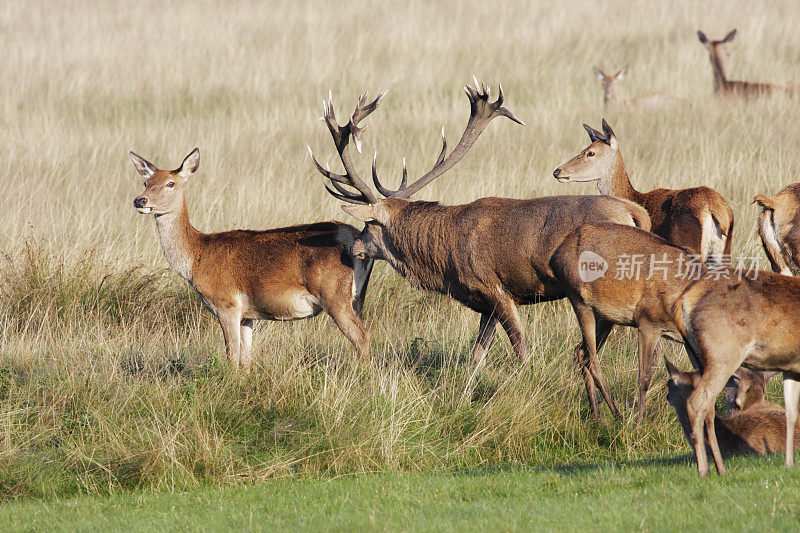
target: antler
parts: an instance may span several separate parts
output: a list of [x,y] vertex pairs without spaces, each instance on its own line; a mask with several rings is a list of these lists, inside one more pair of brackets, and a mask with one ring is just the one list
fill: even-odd
[[[325,185],[327,191],[333,196],[348,203],[371,204],[377,203],[378,199],[373,192],[360,178],[353,165],[348,147],[351,139],[359,152],[362,150],[359,135],[367,128],[358,126],[359,122],[365,118],[377,108],[386,91],[377,96],[371,103],[367,103],[367,91],[359,96],[356,107],[348,123],[344,126],[340,126],[336,120],[333,107],[332,96],[330,92],[327,102],[323,101],[323,120],[330,131],[335,145],[345,170],[345,174],[338,174],[322,167],[315,157],[310,147],[307,147],[312,160],[318,171],[329,179],[335,191]],[[349,186],[357,190],[358,194],[353,193],[340,184]]]
[[414,194],[451,168],[465,155],[491,120],[498,116],[504,116],[519,124],[524,125],[523,121],[518,118],[508,109],[502,106],[504,99],[502,85],[498,89],[498,99],[494,102],[489,102],[490,88],[473,77],[476,86],[465,85],[464,90],[470,101],[471,110],[469,120],[460,140],[451,153],[446,156],[447,144],[442,128],[442,148],[440,154],[431,170],[408,186],[406,186],[407,172],[404,159],[403,174],[400,186],[396,191],[389,190],[381,185],[377,175],[375,159],[373,163],[373,180],[378,191],[385,196],[390,197],[407,198]]

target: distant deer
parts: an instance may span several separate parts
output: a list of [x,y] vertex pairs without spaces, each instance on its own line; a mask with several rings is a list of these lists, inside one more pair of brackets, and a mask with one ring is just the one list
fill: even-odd
[[762,209],[758,222],[760,235],[764,249],[771,264],[773,271],[788,275],[800,276],[800,183],[795,183],[787,186],[771,198],[760,194],[755,196],[754,203],[758,203]]
[[732,209],[725,199],[713,189],[703,186],[684,189],[657,189],[644,193],[639,192],[631,185],[616,136],[604,118],[602,124],[603,133],[583,124],[590,138],[591,144],[553,172],[553,176],[561,183],[596,181],[600,193],[632,201],[645,207],[650,215],[653,232],[673,243],[683,247],[700,256],[704,262],[711,261],[720,263],[723,255],[730,255],[734,222]]
[[361,321],[360,315],[373,262],[369,259],[353,259],[348,251],[360,232],[352,226],[336,222],[325,222],[261,231],[238,230],[207,234],[198,232],[190,222],[183,189],[199,166],[199,152],[196,147],[176,170],[162,170],[132,151],[130,156],[139,174],[146,179],[143,192],[134,200],[134,206],[141,214],[153,214],[164,254],[172,270],[186,280],[199,294],[203,303],[219,321],[223,332],[228,360],[232,365],[246,369],[250,367],[253,324],[254,319],[291,320],[312,317],[324,310],[331,316],[344,335],[351,341],[363,359],[369,359],[369,335]]
[[[703,373],[687,403],[687,413],[700,476],[706,476],[709,471],[704,430],[719,474],[725,474],[725,469],[715,434],[715,399],[731,376],[742,365],[755,370],[782,371],[784,376],[784,402],[786,409],[786,465],[794,465],[793,445],[800,398],[800,331],[797,327],[797,318],[800,314],[800,279],[767,272],[757,272],[750,275],[724,268],[712,275],[706,274],[684,276],[687,263],[682,250],[647,232],[624,226],[601,224],[581,227],[567,238],[553,257],[553,272],[566,289],[587,338],[593,332],[595,322],[629,323],[639,328],[639,373],[652,368],[653,347],[659,335],[682,340],[694,367]],[[623,274],[627,273],[637,256],[646,261],[637,275],[580,277],[580,264],[589,260],[595,265],[606,261],[608,271],[615,265],[618,273],[622,262]]]
[[[774,405],[758,402],[753,405],[749,405],[727,416],[715,415],[714,428],[721,455],[725,457],[744,454],[758,454],[762,455],[780,452],[785,452],[786,434],[786,410]],[[664,359],[669,375],[667,400],[674,409],[687,441],[692,445],[691,432],[687,408],[687,402],[701,378],[700,371],[684,372],[675,367],[667,358]],[[800,434],[795,434],[794,445],[800,447]],[[754,372],[754,376],[762,376],[761,372]]]
[[[470,116],[461,139],[449,155],[444,137],[440,154],[432,169],[408,186],[405,167],[398,190],[387,189],[379,181],[374,159],[372,169],[374,186],[384,198],[379,198],[360,178],[354,167],[349,149],[351,142],[359,147],[360,122],[377,108],[383,94],[368,105],[365,94],[360,97],[354,112],[345,126],[337,124],[331,99],[324,105],[324,117],[345,170],[345,174],[336,174],[322,167],[311,153],[315,166],[331,183],[329,194],[348,203],[342,209],[367,224],[353,245],[354,256],[385,260],[415,287],[445,294],[480,314],[480,326],[473,352],[472,369],[465,394],[483,363],[498,324],[504,328],[518,358],[522,359],[528,352],[517,306],[562,298],[566,295],[549,268],[549,258],[565,236],[580,225],[594,221],[613,221],[649,229],[650,225],[646,210],[632,203],[608,197],[590,196],[549,197],[527,200],[500,198],[483,198],[464,205],[445,206],[436,202],[412,201],[408,198],[459,162],[492,119],[500,115],[522,124],[514,114],[502,105],[505,98],[501,87],[497,101],[489,102],[489,88],[476,82],[476,87],[464,87],[470,103]],[[585,351],[577,351],[575,360],[580,364],[593,412],[597,416],[596,384],[616,417],[619,413],[604,383],[597,361],[586,360]]]
[[798,89],[794,84],[785,86],[775,84],[728,80],[726,73],[724,62],[725,45],[733,40],[738,30],[733,29],[722,40],[710,41],[704,33],[698,30],[697,34],[700,41],[708,50],[714,78],[714,94],[721,96],[730,96],[753,97],[767,95],[781,91],[793,96]]
[[606,108],[618,106],[625,107],[657,109],[683,103],[681,99],[662,93],[649,93],[639,95],[622,100],[618,99],[617,94],[617,87],[618,81],[624,78],[627,73],[628,68],[624,67],[613,75],[608,75],[598,68],[594,66],[594,71],[596,76],[601,83],[603,90],[603,101]]

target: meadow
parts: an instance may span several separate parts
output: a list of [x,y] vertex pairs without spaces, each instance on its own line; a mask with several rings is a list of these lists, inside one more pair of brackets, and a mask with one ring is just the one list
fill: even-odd
[[[357,225],[326,192],[306,153],[307,143],[336,169],[336,154],[320,117],[322,99],[332,90],[338,118],[344,121],[362,90],[390,90],[363,136],[365,153],[357,162],[366,174],[376,149],[383,176],[399,176],[404,155],[412,178],[430,167],[438,152],[441,126],[455,142],[469,113],[461,87],[476,75],[494,88],[502,82],[507,104],[527,125],[493,122],[464,160],[416,197],[453,204],[491,195],[524,198],[557,194],[596,194],[594,184],[558,184],[551,171],[589,143],[581,123],[597,127],[604,116],[615,129],[633,185],[641,190],[709,185],[731,202],[736,218],[734,254],[765,260],[755,229],[754,193],[773,193],[800,176],[800,105],[780,96],[744,102],[715,100],[708,55],[695,36],[698,28],[714,39],[739,28],[728,65],[729,78],[780,83],[800,80],[800,11],[792,1],[626,2],[342,2],[48,2],[43,0],[0,4],[0,42],[5,66],[0,85],[0,500],[29,500],[180,491],[367,474],[391,476],[639,461],[683,456],[689,450],[664,396],[665,370],[656,371],[642,428],[635,429],[632,412],[636,370],[634,332],[617,329],[601,355],[605,375],[624,418],[593,421],[571,353],[580,335],[565,301],[528,307],[522,313],[532,354],[517,365],[504,335],[494,345],[472,402],[460,401],[479,317],[445,298],[414,291],[386,265],[378,262],[367,297],[364,320],[373,337],[373,362],[363,365],[329,319],[257,324],[254,341],[255,370],[246,376],[227,369],[221,332],[189,287],[167,269],[151,217],[137,214],[131,202],[143,187],[127,155],[132,149],[162,167],[173,169],[194,146],[200,147],[200,170],[192,178],[187,198],[192,222],[200,231],[273,227],[332,218]],[[658,90],[687,101],[669,110],[604,109],[593,65],[609,72],[629,66],[620,97]],[[690,364],[677,345],[664,351],[685,369]],[[677,468],[694,476],[690,461]],[[779,402],[777,382],[769,392]]]

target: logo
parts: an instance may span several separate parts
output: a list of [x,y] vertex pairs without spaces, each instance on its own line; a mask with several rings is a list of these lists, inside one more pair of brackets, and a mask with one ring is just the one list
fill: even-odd
[[587,283],[594,281],[604,276],[608,269],[608,263],[603,257],[591,251],[582,251],[579,257],[578,264],[578,273],[581,280]]

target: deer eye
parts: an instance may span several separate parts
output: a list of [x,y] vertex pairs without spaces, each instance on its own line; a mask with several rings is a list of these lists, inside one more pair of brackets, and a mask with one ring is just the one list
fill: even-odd
[[586,153],[587,157],[594,157],[595,153],[592,151],[590,151]]
[[147,183],[145,182],[143,182],[143,186],[146,188],[147,187]]
[[166,184],[167,189],[168,188],[173,188],[175,186],[175,182],[173,181],[171,181]]

